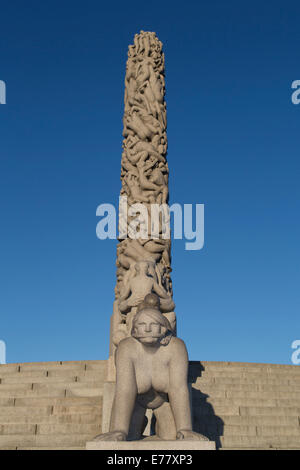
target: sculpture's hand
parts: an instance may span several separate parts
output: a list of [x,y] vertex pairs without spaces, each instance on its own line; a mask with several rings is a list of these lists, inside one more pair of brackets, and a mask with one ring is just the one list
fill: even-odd
[[126,441],[126,437],[127,437],[125,433],[120,431],[113,431],[115,432],[110,432],[102,434],[97,435],[93,440],[94,441]]
[[205,436],[199,433],[191,431],[192,430],[180,430],[177,432],[176,439],[179,440],[184,440],[203,441],[209,441],[209,439]]

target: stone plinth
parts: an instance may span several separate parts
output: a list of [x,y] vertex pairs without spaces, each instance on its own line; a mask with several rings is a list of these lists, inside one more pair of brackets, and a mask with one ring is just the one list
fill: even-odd
[[156,440],[141,440],[137,441],[99,441],[97,442],[93,441],[87,442],[86,446],[86,450],[103,450],[124,451],[133,450],[140,451],[144,450],[163,451],[163,450],[168,451],[174,450],[179,451],[216,450],[215,442],[211,441],[199,441],[177,440],[168,441]]

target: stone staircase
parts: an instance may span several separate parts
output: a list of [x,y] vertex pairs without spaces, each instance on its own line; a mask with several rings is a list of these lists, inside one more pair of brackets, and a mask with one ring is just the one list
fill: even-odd
[[[300,366],[245,363],[213,362],[190,362],[189,379],[192,384],[192,393],[194,430],[203,433],[216,442],[219,449],[300,449]],[[72,362],[29,363],[0,365],[0,449],[58,449],[85,449],[85,443],[101,431],[103,385],[106,375],[106,361],[70,361]]]
[[194,429],[206,435],[211,439],[215,441],[218,449],[300,449],[300,366],[247,363],[221,362],[190,362],[190,379],[192,387]]
[[106,361],[80,361],[76,362],[69,362],[31,363],[0,365],[0,449],[85,449],[85,442],[101,432],[102,399],[103,387],[106,371]]

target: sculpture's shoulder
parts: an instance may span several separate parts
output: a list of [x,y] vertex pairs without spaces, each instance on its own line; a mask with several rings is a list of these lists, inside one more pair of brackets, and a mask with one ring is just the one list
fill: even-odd
[[177,337],[173,336],[168,346],[169,349],[172,354],[175,352],[182,354],[183,353],[187,353],[187,350],[185,344],[183,340]]
[[122,339],[119,344],[117,350],[117,354],[129,354],[136,351],[138,345],[136,340],[132,337],[129,337]]

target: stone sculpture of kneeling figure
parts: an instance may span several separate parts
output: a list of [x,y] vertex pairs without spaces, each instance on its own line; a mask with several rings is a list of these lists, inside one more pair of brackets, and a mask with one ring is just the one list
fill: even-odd
[[122,441],[140,439],[144,428],[146,408],[152,409],[156,418],[156,438],[164,440],[186,439],[191,440],[209,440],[204,436],[192,431],[191,413],[187,381],[188,363],[188,356],[184,342],[172,334],[170,323],[159,310],[159,298],[154,294],[148,294],[145,298],[133,320],[131,336],[122,340],[119,344],[116,353],[116,388],[110,424],[110,432],[96,436],[94,440]]

